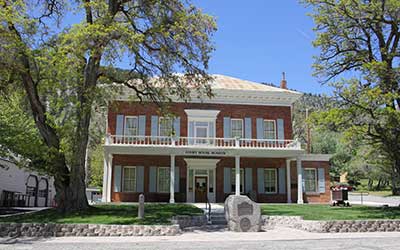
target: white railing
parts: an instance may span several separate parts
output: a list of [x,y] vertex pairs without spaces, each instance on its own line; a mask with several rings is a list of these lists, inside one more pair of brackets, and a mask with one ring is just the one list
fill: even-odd
[[273,149],[277,148],[288,149],[301,149],[301,146],[299,142],[295,140],[279,140],[257,139],[221,138],[210,138],[188,137],[177,137],[179,138],[171,137],[149,136],[130,136],[108,135],[106,138],[106,145],[121,145],[144,146],[160,146],[183,147],[193,146],[194,147],[203,147],[226,148],[231,148],[235,147],[244,148],[250,148]]

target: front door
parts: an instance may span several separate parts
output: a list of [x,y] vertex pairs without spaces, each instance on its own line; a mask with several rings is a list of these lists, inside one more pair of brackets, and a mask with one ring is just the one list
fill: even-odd
[[207,177],[203,176],[199,177],[200,176],[196,176],[195,179],[195,202],[206,202],[207,200]]

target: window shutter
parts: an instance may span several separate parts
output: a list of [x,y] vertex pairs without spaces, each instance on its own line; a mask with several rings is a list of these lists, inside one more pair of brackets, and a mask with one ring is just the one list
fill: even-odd
[[179,138],[180,136],[180,117],[176,117],[174,120],[173,127],[175,135],[175,137]]
[[321,193],[325,193],[325,169],[323,168],[318,168],[318,176],[319,192]]
[[[151,136],[153,137],[158,136],[158,116],[151,116]],[[153,138],[153,141],[157,139]]]
[[137,166],[136,169],[136,175],[137,173],[136,180],[136,192],[140,192],[138,193],[144,192],[144,167],[142,166]]
[[251,192],[253,188],[252,187],[252,168],[245,168],[245,192],[247,193]]
[[179,193],[180,191],[180,182],[178,181],[180,181],[179,177],[180,179],[179,167],[175,167],[175,178],[174,187],[175,193]]
[[246,117],[244,121],[245,121],[244,128],[245,126],[245,138],[247,139],[251,139],[252,137],[252,129],[251,118],[247,117]]
[[114,192],[121,192],[121,189],[122,167],[118,165],[119,166],[114,166]]
[[279,194],[285,194],[286,192],[286,169],[283,167],[279,168],[278,167],[278,172],[279,180],[278,178],[279,188]]
[[153,166],[149,168],[149,192],[156,192],[157,188],[156,190],[157,174],[157,167],[156,167]]
[[209,122],[209,136],[210,138],[214,138],[215,137],[214,130],[214,122]]
[[139,136],[145,136],[146,120],[146,116],[144,115],[140,115],[139,117],[138,132]]
[[224,135],[223,133],[224,138],[231,138],[231,121],[230,117],[224,117],[223,120],[223,127]]
[[265,173],[264,168],[258,168],[257,171],[257,179],[258,189],[258,193],[261,194],[265,193],[265,188],[264,177],[265,179],[264,175]]
[[257,135],[257,139],[264,139],[264,119],[262,118],[257,118],[256,121]]
[[194,144],[194,139],[193,141],[194,133],[194,122],[192,121],[189,122],[188,132],[188,136],[190,139],[189,138],[188,142],[190,145]]
[[117,115],[116,120],[116,130],[115,135],[117,135],[116,142],[121,142],[124,128],[124,115]]
[[277,119],[277,130],[278,140],[282,140],[286,139],[284,137],[284,120],[282,119]]
[[224,193],[231,193],[231,173],[232,169],[230,168],[225,167],[224,170]]

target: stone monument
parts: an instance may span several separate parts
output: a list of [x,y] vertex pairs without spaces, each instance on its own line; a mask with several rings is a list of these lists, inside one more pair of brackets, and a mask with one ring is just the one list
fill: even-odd
[[230,195],[225,201],[225,217],[227,221],[229,231],[246,232],[257,232],[261,230],[261,212],[259,204],[256,203],[246,196],[242,195]]
[[138,215],[139,220],[140,219],[143,219],[144,217],[144,205],[145,199],[144,194],[140,194],[139,197]]

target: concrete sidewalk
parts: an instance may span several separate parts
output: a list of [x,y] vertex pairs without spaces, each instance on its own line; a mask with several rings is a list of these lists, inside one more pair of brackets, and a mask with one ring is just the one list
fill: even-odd
[[400,239],[400,232],[385,232],[363,233],[312,233],[294,229],[281,227],[278,227],[274,229],[266,232],[250,233],[240,233],[227,231],[223,232],[208,232],[198,231],[190,232],[177,236],[162,236],[140,237],[67,237],[30,239],[32,238],[4,239],[0,239],[0,244],[33,244],[38,241],[42,244],[69,243],[86,243],[90,242],[99,244],[104,243],[116,243],[120,242],[129,243],[154,242],[229,242],[236,241],[240,242],[247,241],[282,241],[305,240],[347,239],[380,238],[396,238]]

